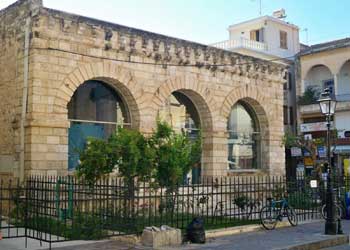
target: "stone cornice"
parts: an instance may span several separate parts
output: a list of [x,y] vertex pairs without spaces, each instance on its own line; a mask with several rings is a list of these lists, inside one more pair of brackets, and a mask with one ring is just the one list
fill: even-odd
[[[238,75],[244,77],[277,82],[282,82],[287,67],[280,64],[265,60],[228,51],[197,43],[158,34],[142,30],[111,23],[73,14],[46,8],[42,8],[38,17],[36,18],[33,29],[34,37],[43,38],[50,38],[52,35],[51,31],[59,28],[62,33],[61,40],[68,39],[75,37],[74,41],[70,40],[69,42],[83,43],[83,41],[77,40],[75,36],[82,36],[92,38],[88,41],[90,48],[93,43],[96,50],[95,55],[102,55],[102,51],[110,51],[130,56],[141,56],[147,61],[161,64],[194,65],[199,68],[204,68],[212,72],[225,72]],[[39,18],[43,16],[47,18],[46,24]]]

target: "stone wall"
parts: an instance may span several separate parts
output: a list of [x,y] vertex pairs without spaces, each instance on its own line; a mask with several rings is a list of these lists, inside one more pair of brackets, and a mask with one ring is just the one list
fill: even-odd
[[283,77],[286,69],[277,64],[246,56],[182,40],[88,18],[41,7],[39,14],[33,17],[30,57],[30,73],[26,137],[26,173],[64,174],[67,170],[68,134],[69,122],[67,118],[67,105],[78,86],[88,80],[101,80],[116,89],[127,103],[131,116],[132,127],[140,130],[145,133],[150,133],[154,129],[158,109],[163,105],[167,97],[174,91],[179,91],[191,99],[199,112],[204,139],[203,167],[205,175],[225,175],[227,167],[227,121],[230,109],[237,101],[242,100],[250,104],[257,114],[262,133],[263,149],[263,160],[260,173],[284,174],[284,148],[280,147],[283,130]]
[[17,173],[19,165],[20,141],[20,126],[22,99],[24,48],[24,41],[26,22],[27,18],[32,14],[35,7],[40,5],[41,1],[19,1],[0,11],[0,99],[0,174]]

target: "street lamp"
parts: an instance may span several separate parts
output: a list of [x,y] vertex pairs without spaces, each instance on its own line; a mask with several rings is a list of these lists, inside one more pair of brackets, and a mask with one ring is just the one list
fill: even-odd
[[327,124],[327,158],[328,164],[327,162],[328,169],[327,167],[328,172],[327,179],[327,189],[326,200],[327,216],[325,226],[325,234],[329,235],[333,235],[337,234],[337,226],[335,216],[335,211],[336,197],[334,194],[333,186],[331,178],[332,172],[331,158],[330,137],[330,133],[331,119],[332,115],[334,115],[336,107],[336,100],[332,99],[330,94],[330,90],[327,88],[325,88],[318,101],[320,108],[322,114],[325,115]]

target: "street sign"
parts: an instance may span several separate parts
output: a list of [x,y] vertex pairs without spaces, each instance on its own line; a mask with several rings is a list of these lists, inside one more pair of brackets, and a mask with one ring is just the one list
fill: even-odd
[[304,160],[304,164],[306,167],[313,166],[313,162],[314,163],[312,158],[310,157],[305,157]]
[[302,152],[301,148],[297,147],[291,147],[291,156],[294,157],[298,157],[302,156]]
[[[314,123],[304,123],[300,125],[300,131],[304,133],[308,132],[321,131],[326,131],[327,129],[327,122],[318,122]],[[331,126],[333,125],[331,122]]]
[[310,180],[310,187],[313,188],[317,188],[317,180]]
[[318,156],[321,158],[326,158],[326,147],[324,146],[317,146]]

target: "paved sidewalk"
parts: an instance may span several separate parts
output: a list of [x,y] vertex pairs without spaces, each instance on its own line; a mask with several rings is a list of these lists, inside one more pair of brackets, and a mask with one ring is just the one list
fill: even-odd
[[[209,250],[244,250],[257,249],[262,250],[283,249],[289,246],[299,245],[322,240],[333,239],[340,236],[330,236],[324,235],[324,222],[315,222],[292,227],[282,228],[270,231],[259,231],[209,239],[207,243],[203,245],[188,244],[175,248],[161,248],[165,250],[176,250],[180,249],[189,250],[195,250],[200,249]],[[75,245],[73,241],[68,243],[72,246],[63,246],[59,244],[52,244],[53,248],[57,250],[138,250],[143,250],[150,249],[139,246],[133,246],[116,241],[105,241],[86,244],[81,241],[79,245]],[[7,240],[0,241],[0,250],[17,250],[24,249],[24,245],[20,246],[23,248],[7,248],[6,241],[11,242]],[[350,229],[350,221],[343,221],[343,227],[345,235],[349,235]],[[48,244],[44,244],[42,248],[35,246],[35,248],[28,248],[28,250],[41,249],[47,249]],[[329,248],[336,250],[350,250],[344,246],[336,248]]]
[[[213,250],[244,250],[257,249],[261,250],[284,249],[290,246],[300,245],[334,238],[338,236],[332,236],[324,235],[324,222],[317,222],[315,223],[311,223],[300,225],[296,227],[290,227],[282,228],[270,231],[261,231],[229,236],[222,237],[210,240],[206,245],[186,245],[180,248],[166,248],[169,249],[181,249],[192,250],[196,249]],[[344,234],[349,234],[350,230],[350,221],[343,221]]]

